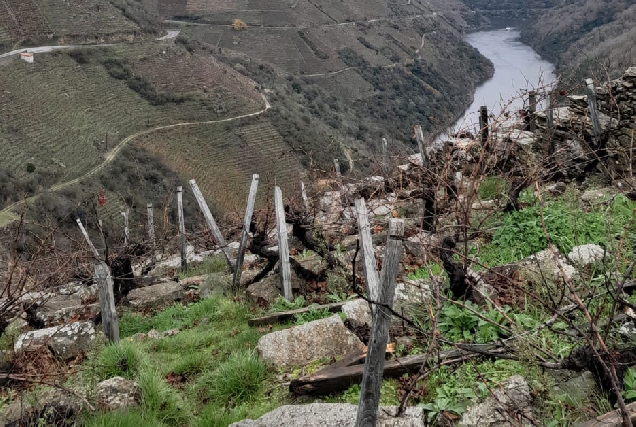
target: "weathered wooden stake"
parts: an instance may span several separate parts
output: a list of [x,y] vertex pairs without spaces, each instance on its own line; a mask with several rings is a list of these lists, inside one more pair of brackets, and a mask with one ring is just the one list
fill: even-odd
[[77,223],[89,246],[89,247],[93,253],[95,259],[100,259],[100,257],[99,253],[91,241],[89,236],[80,219],[81,218],[76,218],[76,223]]
[[422,164],[422,168],[426,169],[430,168],[430,159],[427,146],[424,138],[423,131],[420,125],[416,125],[414,128],[415,137],[419,147],[421,156]]
[[124,223],[124,246],[128,246],[129,242],[129,225],[128,221],[129,217],[129,210],[124,211],[126,212],[121,212],[122,217],[123,215]]
[[189,182],[195,197],[206,220],[207,224],[210,229],[226,260],[230,271],[234,272],[234,263],[224,238],[212,215],[206,202],[194,179]]
[[99,298],[101,314],[102,330],[110,342],[115,343],[119,343],[119,334],[118,319],[116,311],[113,288],[113,281],[108,266],[102,262],[96,262],[94,265],[95,279],[99,289]]
[[301,193],[303,200],[306,212],[308,213],[310,209],[308,198],[307,196],[305,187],[304,182],[301,181]]
[[259,180],[259,175],[254,173],[252,180],[248,197],[242,233],[233,278],[233,284],[234,290],[237,290],[240,283],[240,279],[242,271],[242,267],[244,259],[244,254],[247,243],[250,226],[255,204]]
[[363,267],[368,298],[375,301],[379,298],[379,279],[377,271],[373,245],[365,200],[361,198],[355,200],[359,234],[360,238],[363,262]]
[[601,127],[598,114],[597,102],[593,80],[590,78],[585,79],[586,86],[587,102],[593,129],[596,148],[600,148],[600,143]]
[[388,165],[388,143],[386,138],[382,138],[382,160],[383,172],[386,173]]
[[292,301],[291,274],[291,269],[289,259],[289,250],[287,236],[287,228],[281,189],[277,186],[275,189],[275,206],[277,222],[279,256],[280,262],[280,270],[279,274],[281,279],[281,289],[282,287],[284,297],[288,300]]
[[154,221],[153,204],[151,203],[147,203],[147,207],[148,227],[148,237],[151,243],[153,251],[154,252],[156,244],[155,239]]
[[179,231],[180,251],[181,261],[181,265],[182,271],[187,271],[187,252],[186,239],[184,218],[183,211],[183,207],[182,194],[183,190],[182,186],[177,186],[177,207],[178,211]]
[[389,223],[389,229],[385,254],[381,274],[381,284],[379,297],[374,305],[372,326],[361,387],[360,397],[357,415],[356,427],[375,427],[376,425],[384,367],[391,315],[389,308],[392,308],[396,281],[402,249],[402,237],[404,233],[404,221],[400,219],[391,219]]
[[537,96],[536,91],[529,91],[529,121],[528,130],[533,133],[537,132],[536,131],[537,118],[536,116],[537,100]]
[[548,155],[553,155],[555,151],[554,130],[554,96],[551,91],[548,98],[548,107],[546,129],[546,136],[548,140]]
[[489,127],[488,110],[487,106],[481,106],[479,110],[479,125],[481,141],[482,143],[486,143],[488,139],[489,135]]

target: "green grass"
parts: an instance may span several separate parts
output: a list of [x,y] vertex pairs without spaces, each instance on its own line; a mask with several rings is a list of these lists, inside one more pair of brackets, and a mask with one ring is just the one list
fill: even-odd
[[[85,421],[86,426],[143,426],[148,425],[171,426],[224,426],[245,418],[256,418],[286,402],[287,389],[276,382],[274,369],[266,365],[253,350],[263,333],[246,325],[252,314],[248,306],[224,296],[218,295],[189,305],[178,304],[150,317],[129,313],[124,314],[120,322],[121,342],[98,349],[85,363],[84,382],[94,382],[117,374],[138,381],[142,392],[141,406],[124,414],[112,413],[89,416]],[[153,328],[161,331],[176,328],[181,329],[177,335],[156,340],[139,340],[131,338],[135,333],[146,332]]]
[[577,199],[565,197],[554,200],[545,201],[541,208],[536,200],[530,205],[519,211],[503,214],[494,231],[491,242],[483,245],[477,257],[480,262],[489,266],[501,265],[517,261],[546,248],[547,243],[541,219],[541,213],[550,241],[564,254],[568,254],[574,246],[592,243],[601,245],[610,249],[617,247],[623,239],[623,234],[627,231],[623,245],[623,249],[628,251],[633,243],[636,230],[634,224],[629,225],[636,204],[622,195],[618,195],[607,205],[601,205],[588,209]]
[[198,264],[193,267],[188,268],[187,272],[179,272],[179,278],[182,279],[202,275],[206,275],[210,274],[223,272],[226,270],[227,266],[225,259],[221,256],[211,256],[205,258],[202,262]]

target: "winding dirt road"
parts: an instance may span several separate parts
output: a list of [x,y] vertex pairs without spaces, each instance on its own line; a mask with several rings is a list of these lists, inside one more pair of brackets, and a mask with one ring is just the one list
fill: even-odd
[[[270,109],[271,105],[263,93],[261,94],[264,104],[264,108],[256,112],[218,120],[195,122],[184,122],[168,125],[160,126],[135,133],[123,139],[104,156],[103,162],[94,167],[83,175],[68,181],[54,185],[45,191],[59,191],[77,183],[81,180],[92,176],[102,170],[115,159],[118,153],[127,145],[136,138],[161,130],[190,126],[204,125],[229,122],[261,115]],[[40,192],[28,198],[14,203],[6,207],[0,211],[0,228],[6,226],[18,218],[13,211],[20,206],[35,200],[42,192]]]

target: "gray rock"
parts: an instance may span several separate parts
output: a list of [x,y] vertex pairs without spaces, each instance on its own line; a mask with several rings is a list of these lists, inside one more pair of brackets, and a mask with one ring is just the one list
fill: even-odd
[[605,251],[601,246],[594,244],[587,244],[574,247],[567,257],[572,263],[580,267],[585,267],[598,262],[602,261],[605,255]]
[[568,400],[570,404],[577,406],[584,402],[588,401],[590,396],[594,394],[597,389],[596,382],[592,373],[587,370],[580,375],[573,378],[553,388],[552,393],[551,394],[555,397],[564,397]]
[[532,255],[525,259],[518,262],[519,269],[523,277],[530,278],[541,278],[541,281],[546,280],[553,282],[562,282],[562,280],[571,280],[577,276],[577,271],[567,260],[556,248],[552,246],[544,250]]
[[97,400],[98,406],[101,410],[124,410],[128,408],[138,406],[141,398],[141,390],[139,384],[134,381],[128,380],[118,376],[108,379],[97,384],[95,390],[95,396]]
[[432,291],[434,288],[434,284],[433,279],[421,279],[413,280],[405,279],[404,281],[396,284],[393,306],[394,310],[399,312],[403,307],[406,308],[413,305],[420,305],[428,301],[432,298]]
[[557,182],[557,183],[547,186],[546,189],[551,195],[556,196],[563,194],[566,190],[567,189],[567,185],[565,183],[561,182]]
[[157,309],[163,306],[169,305],[184,298],[185,294],[181,284],[174,282],[164,282],[159,284],[132,290],[127,297],[129,305],[133,308],[138,310],[149,309]]
[[72,359],[81,353],[85,353],[94,339],[96,334],[94,326],[92,322],[76,322],[58,327],[54,327],[28,332],[19,336],[14,346],[14,351],[26,351],[42,346],[49,346],[55,356],[65,361]]
[[54,295],[47,299],[43,305],[36,310],[36,317],[44,322],[45,326],[53,326],[67,323],[73,319],[78,319],[87,320],[96,317],[100,310],[99,304],[95,302],[91,304],[86,304],[83,300],[80,294],[72,294],[70,295]]
[[313,361],[324,357],[343,356],[350,352],[362,350],[364,346],[356,336],[346,328],[338,315],[329,317],[268,334],[260,338],[257,348],[263,359],[276,366],[292,367],[297,366],[304,366]]
[[319,277],[324,276],[325,272],[324,264],[322,258],[316,254],[312,254],[312,255],[302,258],[295,260],[300,270],[299,274],[304,277]]
[[[305,405],[287,405],[280,407],[256,420],[245,420],[230,425],[230,427],[322,427],[326,426],[333,427],[353,427],[356,421],[357,405],[347,404],[312,403]],[[422,408],[409,407],[403,416],[398,418],[391,415],[397,413],[397,407],[381,407],[378,412],[377,427],[424,427],[424,414]]]
[[[493,392],[491,396],[487,397],[484,402],[473,405],[467,408],[462,417],[461,425],[465,427],[517,427],[519,424],[518,419],[525,420],[523,425],[530,425],[531,413],[531,403],[530,389],[524,378],[518,375],[515,375],[502,382],[500,387],[496,388]],[[523,418],[519,417],[518,413],[522,413],[528,416]]]
[[610,197],[611,191],[610,189],[591,189],[593,190],[588,190],[583,193],[580,199],[587,202],[601,202],[605,201]]
[[342,311],[346,316],[347,319],[350,319],[360,324],[367,324],[371,327],[372,321],[371,312],[369,307],[369,303],[362,299],[354,299],[346,302],[342,307]]
[[273,303],[281,294],[278,281],[280,276],[276,275],[270,275],[260,281],[248,286],[247,291],[247,296],[250,301],[255,304],[265,304],[267,305]]

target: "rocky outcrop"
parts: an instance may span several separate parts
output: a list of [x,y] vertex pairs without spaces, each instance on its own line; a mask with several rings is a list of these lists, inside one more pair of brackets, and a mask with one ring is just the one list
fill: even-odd
[[343,356],[351,352],[363,350],[364,345],[352,332],[347,329],[338,315],[329,317],[265,335],[259,340],[257,348],[263,359],[276,366],[283,367],[304,366],[315,360],[325,357]]
[[[230,425],[230,427],[320,427],[328,426],[333,427],[353,427],[356,421],[357,405],[347,404],[314,403],[306,405],[288,405],[280,407],[256,420],[245,420]],[[409,407],[400,418],[391,414],[397,414],[397,407],[380,407],[378,413],[377,427],[421,427],[425,426],[423,408]]]
[[154,285],[135,289],[130,292],[127,297],[129,305],[134,309],[138,310],[151,309],[157,309],[181,300],[186,296],[182,286],[178,283],[174,282],[164,282]]
[[59,327],[52,327],[44,329],[27,332],[19,336],[14,346],[14,352],[35,350],[41,346],[48,346],[56,357],[65,361],[73,359],[81,353],[85,353],[96,336],[95,328],[92,322],[75,322]]
[[0,425],[7,427],[37,426],[41,425],[54,426],[72,426],[76,425],[74,417],[79,414],[83,407],[84,403],[76,396],[59,389],[54,389],[46,391],[39,395],[34,397],[18,399],[10,404],[3,407],[0,411]]

